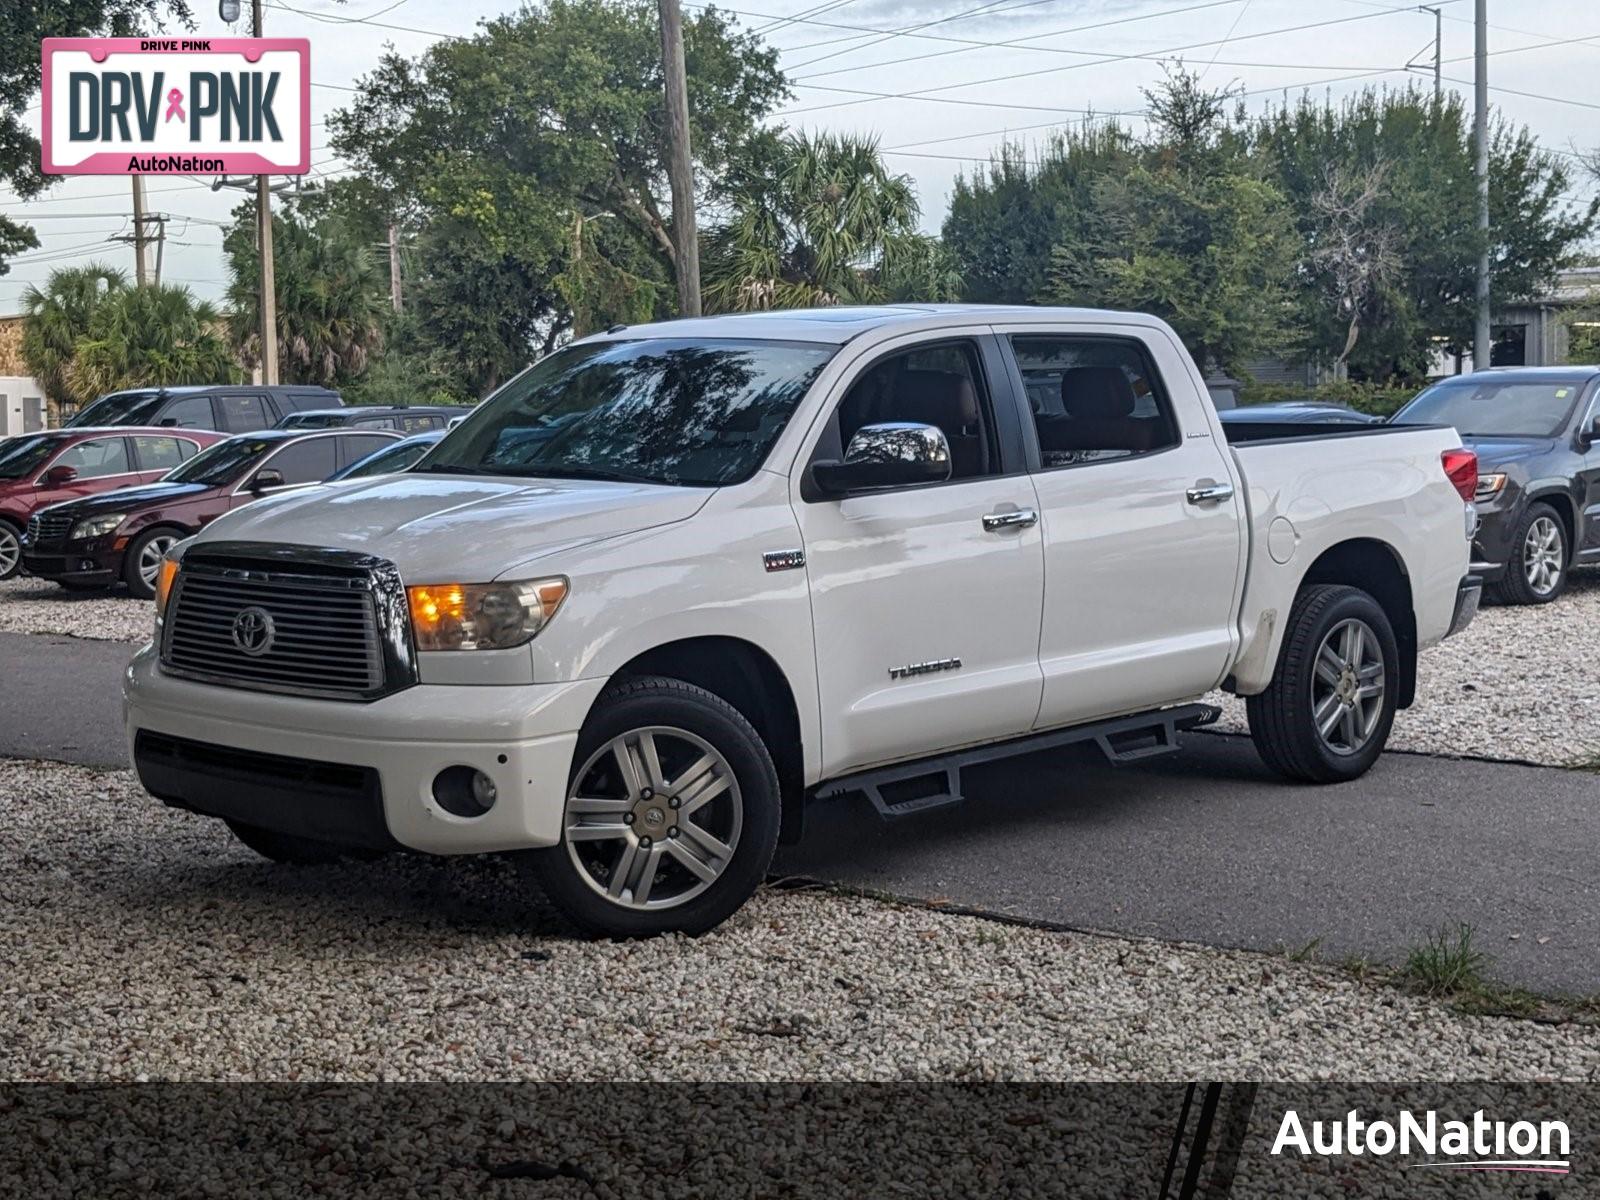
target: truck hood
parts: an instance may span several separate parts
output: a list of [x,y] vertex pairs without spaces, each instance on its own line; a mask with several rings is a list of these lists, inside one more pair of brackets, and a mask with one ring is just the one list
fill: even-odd
[[395,563],[404,578],[418,582],[483,582],[513,573],[523,564],[564,549],[689,518],[705,504],[713,490],[648,484],[578,480],[519,480],[410,473],[324,485],[257,501],[214,522],[200,540],[257,541],[351,550],[376,555]]
[[1557,446],[1556,439],[1542,438],[1466,436],[1462,442],[1478,455],[1480,468],[1489,468],[1524,461],[1551,453]]

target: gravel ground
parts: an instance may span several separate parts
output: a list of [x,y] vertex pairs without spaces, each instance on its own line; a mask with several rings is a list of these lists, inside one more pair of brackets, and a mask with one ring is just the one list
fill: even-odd
[[103,640],[141,642],[148,641],[154,619],[152,602],[134,599],[123,589],[81,592],[71,592],[50,581],[21,575],[0,582],[0,632],[39,633]]
[[722,930],[702,938],[620,943],[576,940],[543,903],[520,890],[514,864],[503,858],[447,861],[405,857],[319,869],[270,866],[231,841],[222,824],[167,811],[145,797],[130,774],[8,759],[0,762],[0,1080],[944,1080],[1237,1078],[1406,1080],[1600,1078],[1600,1028],[1460,1017],[1441,1005],[1324,968],[1266,956],[1034,929],[822,892],[765,891]]
[[[1421,655],[1416,705],[1396,716],[1390,748],[1450,756],[1475,756],[1565,766],[1600,759],[1600,646],[1590,635],[1600,627],[1600,569],[1575,570],[1567,593],[1551,605],[1532,607],[1485,606],[1467,631]],[[1218,729],[1246,731],[1244,701],[1218,693],[1209,698],[1225,709]]]

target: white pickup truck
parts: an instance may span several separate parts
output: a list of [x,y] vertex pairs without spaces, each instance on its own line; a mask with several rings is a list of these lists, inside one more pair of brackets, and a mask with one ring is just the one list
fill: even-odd
[[975,762],[1083,740],[1122,760],[1176,748],[1176,732],[1215,717],[1198,699],[1219,686],[1246,697],[1254,740],[1268,765],[1294,780],[1333,782],[1360,776],[1383,750],[1395,710],[1412,702],[1418,653],[1471,621],[1479,591],[1468,571],[1476,461],[1447,427],[1254,425],[1223,431],[1194,363],[1162,321],[1128,313],[1063,309],[898,306],[723,316],[612,330],[557,351],[503,387],[405,474],[314,487],[230,512],[172,553],[159,575],[157,634],[126,672],[126,719],[133,757],[146,789],[171,805],[224,819],[243,843],[274,859],[305,862],[393,848],[441,854],[519,850],[549,897],[585,929],[617,935],[707,930],[733,913],[761,882],[781,834],[796,834],[807,798],[854,792],[892,816],[959,800],[961,769]]

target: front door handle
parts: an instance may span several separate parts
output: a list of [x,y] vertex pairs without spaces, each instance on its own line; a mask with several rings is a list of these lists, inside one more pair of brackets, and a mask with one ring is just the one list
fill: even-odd
[[1008,528],[1027,528],[1038,522],[1038,513],[1032,509],[1017,509],[1009,511],[986,514],[982,519],[983,528],[987,531],[996,531]]
[[1189,504],[1197,505],[1224,501],[1234,496],[1234,489],[1231,483],[1223,482],[1221,483],[1201,483],[1186,490],[1186,498]]

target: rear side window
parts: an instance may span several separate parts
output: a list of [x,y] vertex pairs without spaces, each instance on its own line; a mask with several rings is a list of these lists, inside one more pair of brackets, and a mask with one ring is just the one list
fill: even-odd
[[281,472],[287,485],[321,482],[336,469],[335,452],[335,439],[330,437],[316,437],[284,447],[266,462],[263,467]]
[[395,444],[395,439],[368,434],[353,434],[336,439],[340,445],[341,453],[341,465],[349,465],[386,446]]
[[441,415],[431,415],[401,416],[401,426],[407,434],[412,434],[440,429],[444,426],[445,420]]
[[370,417],[351,422],[352,427],[366,429],[382,429],[391,430],[395,428],[396,423],[394,418],[388,417]]
[[[184,459],[193,453],[194,443],[173,437],[139,436],[132,439],[139,471],[167,471],[179,465]],[[189,454],[183,453],[186,447]]]
[[1043,467],[1048,468],[1122,459],[1167,449],[1178,444],[1178,430],[1165,389],[1142,347],[1133,339],[1016,335],[1010,339],[1037,431]]
[[119,437],[111,437],[83,442],[69,448],[61,454],[53,465],[71,467],[76,470],[79,479],[92,479],[127,473],[131,471],[127,453],[126,439]]
[[226,395],[219,398],[224,427],[227,431],[235,433],[252,432],[266,428],[273,423],[261,397],[256,395]]
[[211,399],[206,396],[191,396],[174,400],[161,411],[160,424],[181,428],[216,430],[217,425],[213,412]]

